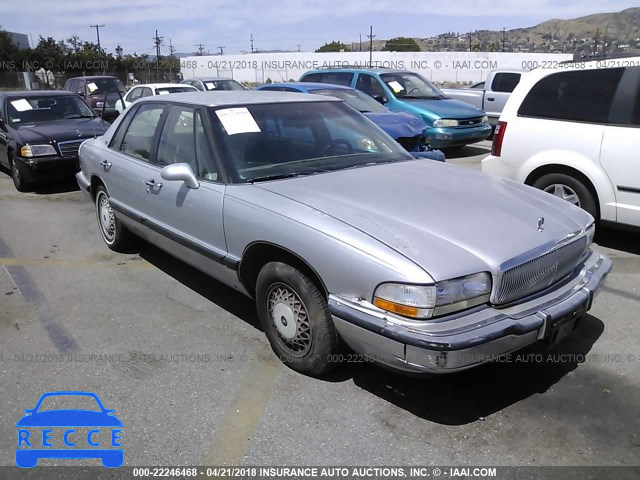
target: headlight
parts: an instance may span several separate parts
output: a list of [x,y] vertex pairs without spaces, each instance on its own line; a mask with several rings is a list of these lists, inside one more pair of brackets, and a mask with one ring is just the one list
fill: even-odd
[[586,228],[587,244],[587,245],[591,245],[593,243],[595,235],[595,231],[596,227],[595,226],[595,222],[588,227]]
[[481,120],[481,123],[488,123],[489,121],[488,116],[486,115],[484,115]]
[[459,125],[458,121],[454,119],[438,119],[433,122],[433,126],[436,127],[454,127]]
[[373,303],[380,308],[406,317],[422,319],[445,314],[471,307],[488,301],[492,286],[490,273],[483,272],[467,276],[439,282],[435,285],[421,286],[388,283],[380,285],[375,291]]
[[31,157],[44,156],[57,155],[55,148],[51,145],[27,145],[21,148],[21,157]]

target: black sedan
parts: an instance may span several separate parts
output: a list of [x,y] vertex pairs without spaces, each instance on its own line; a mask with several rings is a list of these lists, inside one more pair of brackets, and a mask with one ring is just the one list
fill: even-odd
[[96,116],[89,106],[75,93],[63,91],[24,91],[20,92],[0,92],[0,165],[10,170],[16,190],[27,191],[37,182],[70,178],[79,170],[78,159],[78,148],[84,140],[102,135],[110,125]]

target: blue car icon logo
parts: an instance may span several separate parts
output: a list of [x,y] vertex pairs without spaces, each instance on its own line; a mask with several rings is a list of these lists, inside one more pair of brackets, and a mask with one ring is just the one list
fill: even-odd
[[[24,468],[31,468],[36,466],[39,459],[88,459],[99,458],[104,466],[110,468],[122,467],[124,460],[123,449],[121,445],[121,429],[123,424],[114,414],[114,410],[106,409],[95,393],[79,391],[57,391],[43,394],[34,408],[25,410],[25,415],[17,422],[18,432],[18,447],[15,454],[16,466]],[[64,409],[40,410],[44,401],[64,401],[69,398],[74,399],[79,398],[84,402],[88,401],[93,406],[97,405],[97,409]]]

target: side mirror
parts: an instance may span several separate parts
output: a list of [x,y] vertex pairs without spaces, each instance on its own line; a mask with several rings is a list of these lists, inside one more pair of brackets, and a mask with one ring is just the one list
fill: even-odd
[[381,104],[385,104],[386,102],[383,96],[379,94],[376,94],[372,96],[372,97]]
[[194,189],[199,188],[199,183],[195,174],[189,164],[185,163],[176,163],[164,167],[161,171],[161,176],[164,180],[173,181],[183,181],[189,188]]
[[78,95],[82,97],[86,97],[86,96],[85,92],[84,92],[80,90],[77,93]]

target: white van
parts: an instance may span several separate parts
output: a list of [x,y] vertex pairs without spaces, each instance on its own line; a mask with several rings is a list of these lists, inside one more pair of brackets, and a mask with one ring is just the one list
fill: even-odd
[[500,117],[494,138],[491,155],[482,160],[482,171],[513,179],[547,191],[585,209],[601,222],[640,226],[640,56],[578,63],[560,64],[556,69],[538,69],[525,74],[508,101]]

